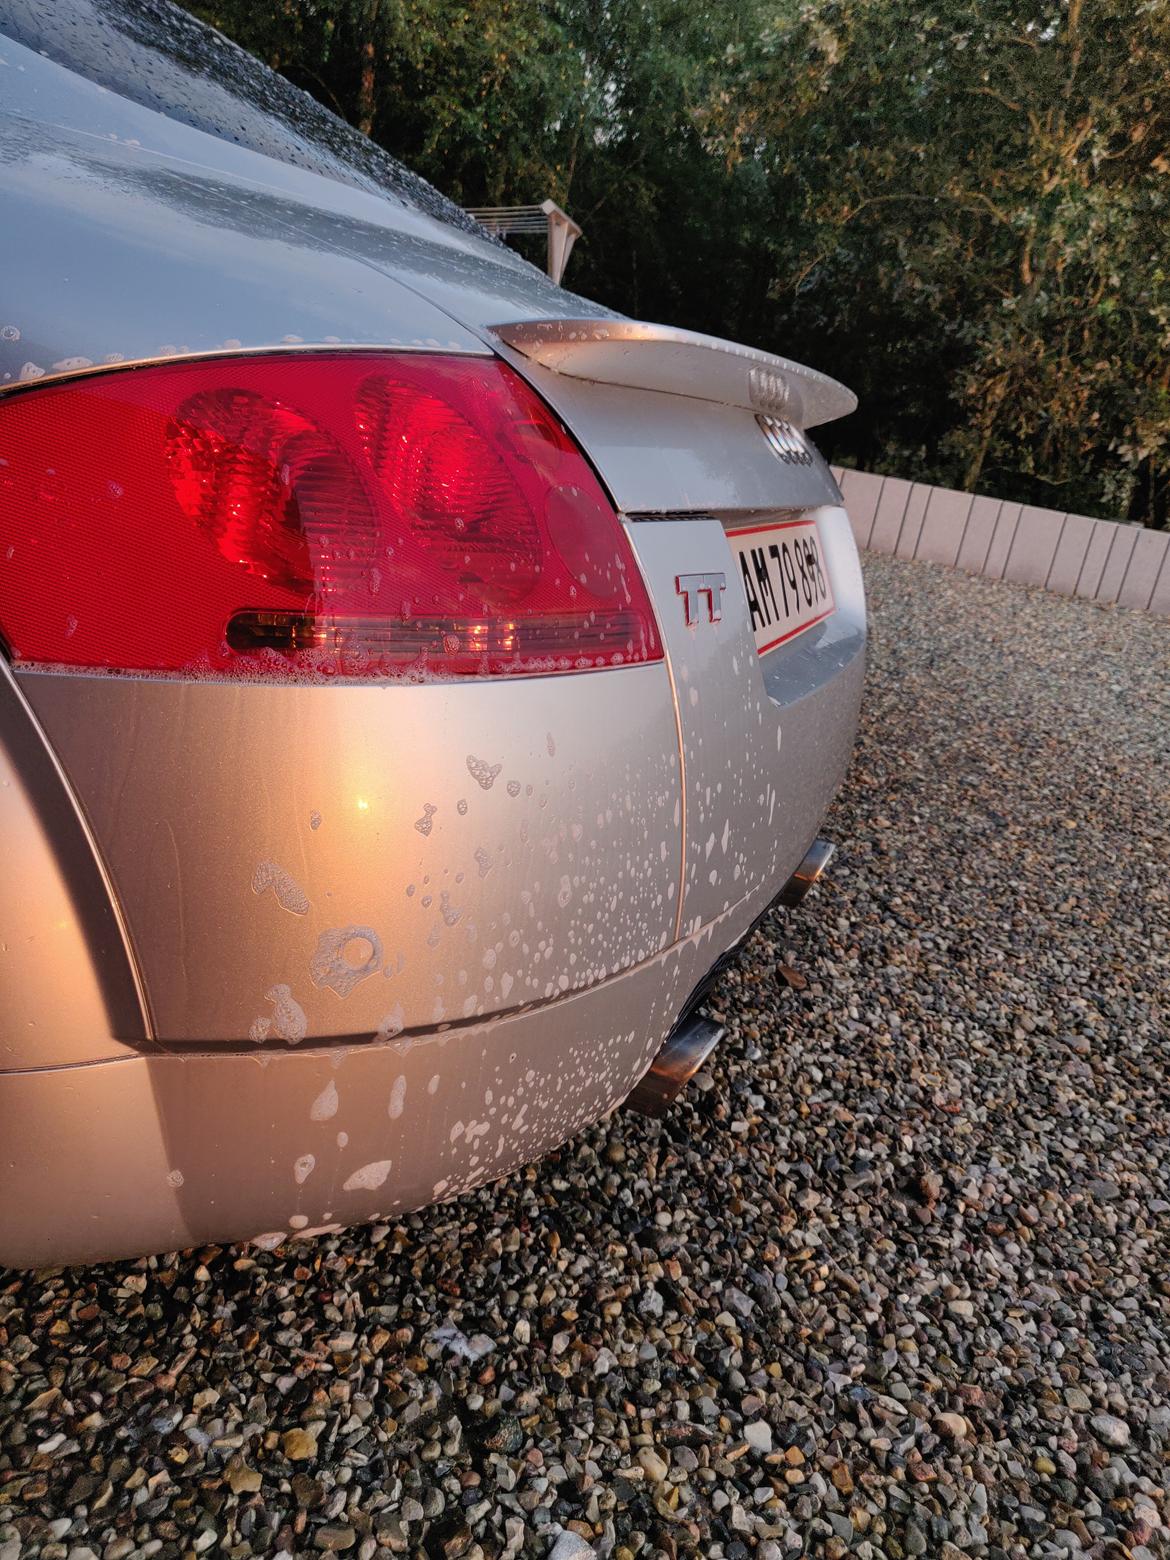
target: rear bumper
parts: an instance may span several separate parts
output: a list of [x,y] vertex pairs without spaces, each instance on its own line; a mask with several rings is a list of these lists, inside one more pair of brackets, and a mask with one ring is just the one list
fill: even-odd
[[599,986],[515,1016],[382,1043],[276,1052],[200,1052],[140,1054],[113,1061],[0,1074],[0,1118],[4,1143],[0,1173],[0,1264],[19,1267],[82,1262],[259,1237],[271,1241],[394,1215],[459,1194],[541,1156],[621,1103],[643,1075],[689,995],[718,957],[741,937],[757,911],[746,900],[690,938]]

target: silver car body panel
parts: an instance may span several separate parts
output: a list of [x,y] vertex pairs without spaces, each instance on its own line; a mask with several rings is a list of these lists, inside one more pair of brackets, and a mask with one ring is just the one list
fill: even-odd
[[557,288],[534,267],[497,244],[375,194],[231,144],[98,88],[20,45],[4,40],[6,98],[0,126],[0,186],[7,232],[22,238],[5,250],[5,314],[0,324],[0,386],[43,380],[117,362],[145,362],[220,351],[363,345],[488,352],[487,321],[543,313],[607,312]]
[[[125,913],[158,1039],[167,1044],[232,1045],[371,1038],[388,1030],[413,1033],[543,1001],[601,982],[786,877],[799,860],[845,767],[857,707],[864,625],[859,573],[842,511],[818,514],[838,611],[781,654],[757,658],[741,593],[727,591],[722,622],[687,625],[674,584],[676,573],[731,565],[720,520],[643,521],[630,526],[636,552],[660,611],[667,665],[555,678],[375,686],[295,685],[19,672],[19,682],[81,800]],[[93,1056],[93,1034],[81,1033],[78,1060]]]
[[560,374],[503,345],[499,354],[520,371],[567,423],[586,450],[620,510],[628,515],[701,516],[734,511],[742,515],[773,512],[780,508],[804,510],[840,505],[842,497],[827,465],[810,443],[808,464],[784,465],[778,460],[751,411],[662,391],[605,385]]
[[419,1032],[553,999],[644,961],[673,939],[677,916],[680,792],[677,734],[667,669],[660,664],[579,676],[377,685],[281,684],[24,673],[19,678],[83,804],[122,903],[149,997],[156,1038],[168,1044],[274,1045]]
[[0,659],[0,836],[4,851],[3,887],[0,891],[0,1070],[60,1066],[128,1052],[112,1036],[138,1043],[150,1034],[145,997],[130,950],[119,903],[89,828],[55,754],[23,698],[7,664]]
[[[647,521],[634,526],[638,556],[657,600],[670,607],[660,613],[676,696],[685,786],[684,893],[679,906],[679,930],[690,935],[744,899],[770,898],[799,862],[845,772],[859,703],[865,627],[863,592],[848,520],[840,509],[815,511],[838,605],[833,616],[779,651],[757,656],[747,606],[719,520]],[[678,574],[726,572],[721,621],[688,624],[674,584]]]
[[[8,235],[0,316],[0,400],[76,374],[198,354],[350,347],[500,355],[528,379],[573,431],[621,511],[658,616],[666,659],[647,666],[543,678],[346,685],[90,675],[18,667],[0,688],[0,829],[21,839],[17,871],[0,885],[0,1204],[0,1262],[62,1261],[351,1222],[452,1195],[542,1153],[620,1102],[642,1074],[698,981],[765,908],[808,846],[843,771],[857,720],[866,629],[859,567],[839,492],[820,455],[785,465],[747,407],[678,394],[649,363],[605,384],[502,341],[492,325],[621,317],[562,291],[502,246],[391,197],[237,145],[101,88],[31,50],[0,39],[7,96],[0,122],[0,191]],[[757,656],[725,531],[799,513],[815,518],[833,583],[835,614],[777,650]],[[687,622],[678,574],[726,573],[722,621]]]

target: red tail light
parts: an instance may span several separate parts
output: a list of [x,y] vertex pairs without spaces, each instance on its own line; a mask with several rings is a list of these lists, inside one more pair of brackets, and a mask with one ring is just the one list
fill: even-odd
[[88,376],[0,400],[0,631],[17,661],[122,670],[209,673],[284,671],[342,676],[521,674],[588,669],[662,658],[651,607],[624,530],[579,448],[537,395],[508,367],[493,359],[334,353],[209,360]]

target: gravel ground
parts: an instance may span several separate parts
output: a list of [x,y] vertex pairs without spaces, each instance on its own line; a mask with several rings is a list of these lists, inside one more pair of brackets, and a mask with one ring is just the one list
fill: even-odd
[[714,999],[730,1035],[688,1098],[662,1126],[622,1114],[501,1185],[403,1222],[265,1253],[234,1248],[68,1273],[0,1276],[0,1559],[346,1552],[356,1556],[886,1556],[1155,1556],[1170,1553],[1170,1278],[1170,1092],[1167,1088],[1170,627],[1145,617],[888,560],[869,561],[875,648],[863,741],[828,831],[844,843],[832,879],[803,911],[769,923]]

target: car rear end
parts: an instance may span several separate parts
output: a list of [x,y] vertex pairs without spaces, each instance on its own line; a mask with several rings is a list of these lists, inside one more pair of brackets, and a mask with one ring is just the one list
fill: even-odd
[[23,1265],[293,1234],[394,1214],[459,1193],[544,1153],[630,1096],[711,968],[767,908],[804,857],[847,763],[860,697],[865,625],[858,560],[836,486],[804,430],[852,404],[841,389],[795,365],[684,333],[631,324],[555,289],[486,240],[191,129],[157,128],[158,112],[118,99],[113,146],[97,145],[81,121],[112,109],[74,74],[25,50],[36,91],[6,123],[5,200],[25,232],[0,356],[0,823],[13,866],[0,893],[0,1261]]

